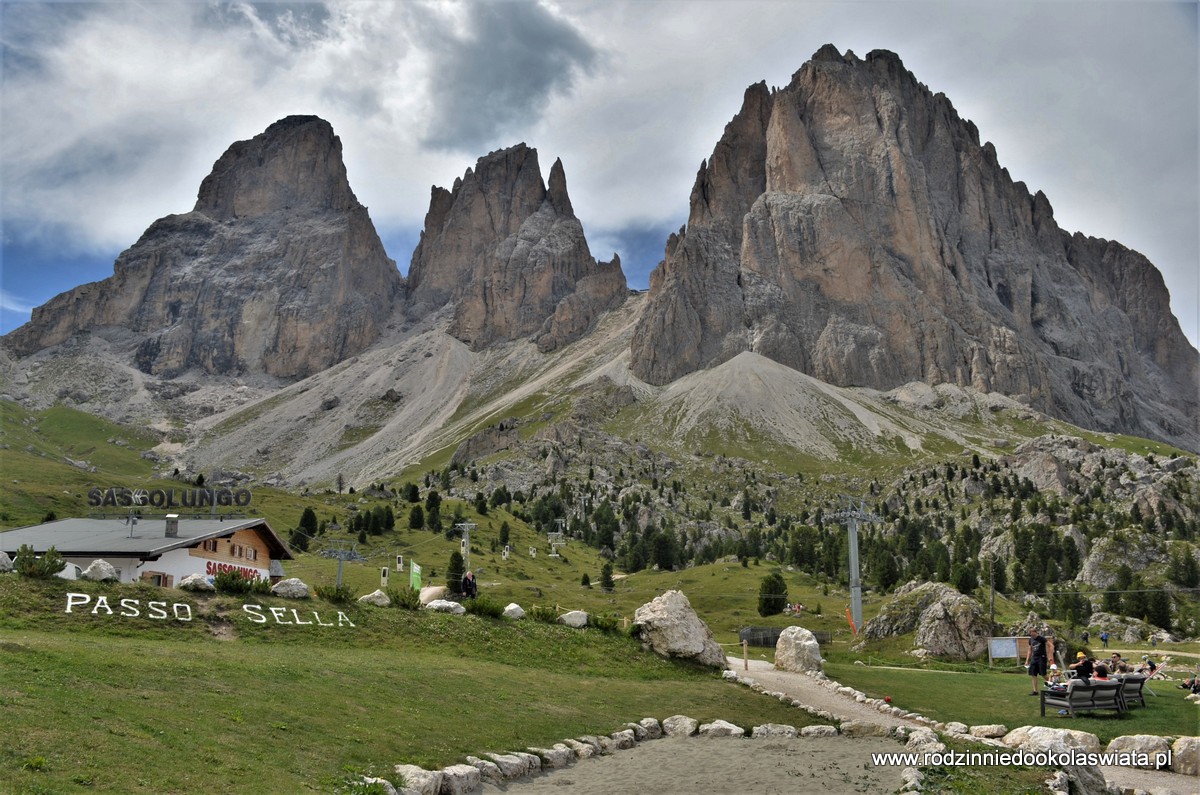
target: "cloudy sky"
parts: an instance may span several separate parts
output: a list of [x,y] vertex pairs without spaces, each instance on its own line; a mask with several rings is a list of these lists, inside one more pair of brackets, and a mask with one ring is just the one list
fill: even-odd
[[110,276],[114,258],[159,217],[191,210],[202,179],[231,142],[252,137],[286,114],[316,114],[330,121],[341,138],[352,188],[369,210],[391,256],[406,271],[433,185],[447,186],[486,152],[522,141],[538,149],[545,175],[555,157],[562,157],[574,206],[598,258],[619,252],[631,286],[645,287],[669,232],[684,222],[691,182],[752,82],[781,86],[825,42],[861,55],[878,48],[894,50],[921,82],[948,95],[962,117],[972,119],[1014,177],[1047,194],[1062,228],[1119,241],[1145,254],[1165,275],[1176,315],[1193,343],[1200,339],[1200,290],[1197,2],[997,0],[811,2],[621,1],[223,3],[177,2],[36,3],[0,0],[0,211],[3,223],[0,334],[28,321],[30,308],[71,287]]

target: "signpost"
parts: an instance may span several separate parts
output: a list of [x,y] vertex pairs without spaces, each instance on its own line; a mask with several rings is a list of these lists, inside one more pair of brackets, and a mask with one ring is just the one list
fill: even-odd
[[410,587],[414,590],[421,591],[421,566],[414,561],[410,561]]

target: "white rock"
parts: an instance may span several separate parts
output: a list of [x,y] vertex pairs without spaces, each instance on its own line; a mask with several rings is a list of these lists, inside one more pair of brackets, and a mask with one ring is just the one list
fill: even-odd
[[777,642],[775,658],[775,668],[786,671],[797,672],[820,671],[823,661],[820,654],[819,645],[813,633],[807,629],[799,626],[790,626],[783,630]]
[[511,603],[504,608],[503,617],[514,620],[519,620],[524,618],[526,614],[524,610],[516,603]]
[[723,720],[718,719],[710,723],[701,725],[698,731],[701,736],[710,737],[744,737],[746,731],[741,727]]
[[670,590],[639,608],[634,613],[634,632],[652,651],[663,656],[693,659],[705,665],[723,669],[727,667],[725,652],[717,642],[708,627],[693,610],[686,596],[678,590]]
[[540,757],[542,761],[542,769],[547,770],[558,769],[568,766],[577,759],[575,752],[565,744],[559,743],[550,748],[531,748],[527,750]]
[[1164,738],[1156,735],[1140,734],[1119,736],[1112,739],[1105,750],[1109,753],[1129,753],[1138,755],[1143,754],[1147,755],[1146,764],[1133,766],[1148,769],[1155,769],[1157,760],[1162,760],[1167,758],[1171,751],[1171,744]]
[[461,615],[466,613],[466,609],[459,603],[447,600],[436,599],[425,605],[425,609],[429,610],[457,615]]
[[838,731],[837,727],[826,725],[814,725],[802,727],[799,732],[799,736],[808,738],[813,737],[833,737],[838,736]]
[[964,734],[968,733],[968,727],[966,724],[959,722],[953,721],[947,723],[946,726],[945,731],[954,734]]
[[589,743],[585,743],[575,739],[567,739],[562,743],[573,751],[578,759],[583,759],[590,758],[598,754],[598,749]]
[[626,729],[611,733],[610,738],[614,744],[616,750],[624,750],[634,748],[637,744],[635,732],[631,729]]
[[588,614],[584,611],[576,610],[565,613],[558,618],[558,622],[574,628],[583,628],[587,626],[588,622]]
[[666,736],[689,736],[696,733],[699,725],[698,721],[687,716],[679,715],[675,715],[662,720],[662,727],[663,731]]
[[288,578],[279,581],[272,586],[271,591],[273,595],[283,598],[296,599],[306,599],[310,597],[310,589],[304,582],[297,578]]
[[1172,747],[1172,770],[1177,773],[1194,777],[1200,775],[1200,737],[1194,736],[1185,736],[1177,738]]
[[842,722],[840,728],[841,734],[852,737],[885,737],[889,735],[890,731],[890,727],[879,724],[856,720],[848,720]]
[[7,573],[11,572],[13,567],[11,558],[4,552],[0,550],[0,573]]
[[983,738],[1003,738],[1008,732],[1007,726],[999,724],[990,724],[986,725],[979,725],[970,727],[969,732],[972,736]]
[[443,768],[441,772],[443,777],[440,790],[440,795],[468,795],[474,792],[481,784],[481,771],[475,766],[468,764],[456,764]]
[[1100,753],[1099,741],[1096,735],[1075,730],[1035,726],[1023,726],[1008,732],[1001,740],[1008,747],[1022,750],[1064,752],[1070,749],[1076,749],[1091,753]]
[[503,774],[498,765],[491,761],[482,759],[472,756],[466,757],[468,763],[474,766],[480,773],[482,780],[495,784],[501,784],[504,780]]
[[498,766],[504,779],[509,780],[522,777],[530,772],[530,765],[527,759],[515,754],[500,754],[490,753],[486,755]]
[[188,591],[201,592],[214,592],[215,588],[205,575],[194,573],[182,579],[178,584],[178,588]]
[[652,717],[647,717],[638,722],[647,732],[647,739],[660,739],[663,735],[663,730],[661,725],[658,720]]
[[361,597],[357,601],[361,604],[368,604],[380,607],[390,607],[391,601],[387,594],[379,588],[375,591]]
[[751,733],[753,739],[780,737],[787,738],[794,738],[799,736],[799,732],[794,726],[770,723],[753,727]]
[[405,789],[414,790],[422,795],[440,795],[443,774],[439,771],[429,771],[415,765],[397,764],[394,772],[403,777],[405,784]]
[[[115,581],[120,578],[115,568],[109,563],[101,558],[93,561],[82,573],[82,578],[86,580],[99,581]],[[202,575],[195,574],[188,577],[201,577],[206,584],[208,584],[207,578]],[[213,590],[210,585],[209,590]],[[182,581],[179,586],[182,587]],[[184,578],[185,581],[189,578]]]

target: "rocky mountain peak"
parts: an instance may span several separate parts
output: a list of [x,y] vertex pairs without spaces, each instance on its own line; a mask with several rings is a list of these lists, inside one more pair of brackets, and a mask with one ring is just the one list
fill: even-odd
[[261,134],[248,141],[238,142],[228,148],[201,184],[194,210],[218,220],[264,215],[283,210],[309,209],[347,211],[359,205],[350,188],[342,158],[341,142],[328,122],[315,116],[290,116],[272,124]]
[[262,134],[229,147],[202,182],[193,212],[160,218],[115,261],[113,277],[63,293],[35,310],[30,322],[5,337],[5,345],[19,357],[66,341],[79,332],[99,332],[125,340],[132,362],[145,373],[173,377],[192,369],[209,374],[266,374],[283,378],[302,378],[358,353],[375,340],[402,293],[404,282],[383,248],[366,209],[357,202],[347,180],[339,141],[328,122],[312,116],[291,116],[272,125]]
[[631,365],[636,376],[659,385],[751,350],[831,384],[889,389],[913,381],[956,384],[1014,396],[1043,411],[1085,427],[1134,433],[1200,450],[1200,398],[1196,393],[1200,356],[1179,330],[1157,270],[1141,256],[1114,243],[1069,235],[1057,227],[1048,198],[1013,180],[971,122],[960,118],[948,99],[919,83],[894,53],[876,49],[864,59],[826,44],[778,92],[752,85],[710,157],[701,165],[692,191],[688,226],[667,242],[665,259],[651,276],[648,300],[631,345]]
[[532,337],[545,352],[578,338],[593,326],[599,314],[620,305],[628,292],[618,260],[602,264],[593,259],[567,192],[565,171],[559,159],[550,170],[549,189],[542,180],[536,150],[522,143],[481,157],[449,191],[434,187],[424,229],[409,270],[409,297],[415,311],[427,311],[452,303],[455,310],[450,332],[477,351],[494,343]]

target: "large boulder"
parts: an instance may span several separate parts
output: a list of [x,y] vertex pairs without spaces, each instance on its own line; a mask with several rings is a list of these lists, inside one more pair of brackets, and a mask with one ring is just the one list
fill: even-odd
[[867,621],[861,629],[861,634],[864,640],[882,639],[915,631],[918,627],[922,613],[931,605],[958,592],[942,583],[920,583],[913,581],[897,589],[875,617]]
[[503,612],[503,617],[513,620],[519,620],[524,618],[526,614],[519,604],[515,603],[511,603],[506,606]]
[[974,660],[986,654],[991,633],[991,623],[982,606],[972,598],[956,592],[950,592],[930,605],[919,616],[915,644],[935,655],[961,660]]
[[727,666],[726,655],[707,626],[693,610],[687,597],[679,590],[670,590],[637,609],[634,616],[634,632],[648,648],[660,655],[694,660],[706,665],[723,669]]
[[1145,758],[1146,764],[1134,766],[1153,769],[1171,754],[1171,745],[1169,741],[1161,736],[1144,734],[1120,736],[1113,738],[1105,749],[1107,753],[1126,753],[1135,755],[1133,759]]
[[1099,753],[1101,749],[1097,736],[1083,731],[1039,726],[1024,726],[1012,730],[1001,739],[1002,743],[1008,747],[1026,751],[1043,751],[1061,753],[1073,749],[1089,753]]
[[1194,777],[1200,775],[1200,737],[1192,736],[1186,736],[1177,738],[1172,746],[1172,770],[1177,773]]
[[819,644],[811,631],[799,626],[789,626],[781,633],[777,642],[775,657],[775,667],[779,669],[794,672],[820,671],[823,660],[821,659]]
[[4,552],[0,550],[0,574],[11,572],[13,567],[11,558]]
[[188,591],[199,592],[215,592],[215,586],[211,583],[206,575],[195,573],[184,577],[178,584],[178,588]]
[[404,778],[406,792],[413,791],[422,795],[440,795],[442,789],[443,775],[441,771],[430,771],[415,765],[403,764],[397,764],[394,768],[395,773]]
[[272,586],[271,591],[273,595],[283,598],[296,599],[304,599],[309,598],[310,594],[309,587],[302,581],[298,578],[287,578],[276,583]]
[[102,559],[96,559],[81,574],[82,579],[94,581],[115,581],[119,579],[119,575],[114,566]]
[[357,601],[361,604],[367,604],[382,607],[388,607],[391,603],[390,597],[380,588],[375,591],[361,597]]
[[585,628],[588,624],[588,614],[584,611],[576,610],[567,612],[558,618],[558,623],[564,624],[573,628]]
[[432,601],[425,605],[425,608],[437,612],[442,612],[457,615],[462,615],[466,613],[466,609],[460,603],[448,600],[437,599]]

